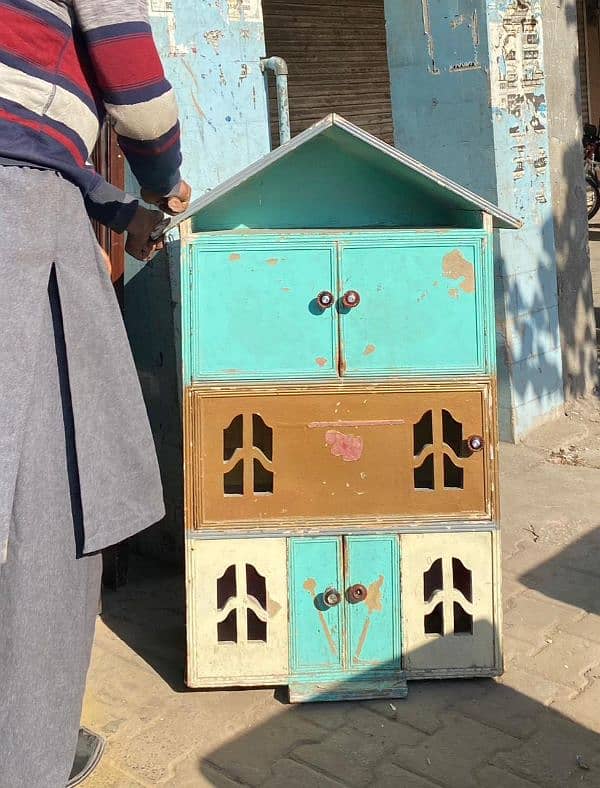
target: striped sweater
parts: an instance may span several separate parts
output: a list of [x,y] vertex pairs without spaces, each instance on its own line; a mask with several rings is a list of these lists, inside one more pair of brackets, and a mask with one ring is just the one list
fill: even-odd
[[88,164],[105,113],[111,117],[120,145],[140,185],[165,196],[180,180],[179,168],[181,161],[177,104],[172,88],[165,78],[147,18],[147,0],[0,0],[0,157],[58,170],[80,187],[88,204],[96,205],[94,217],[117,229],[123,229],[125,194],[109,186]]

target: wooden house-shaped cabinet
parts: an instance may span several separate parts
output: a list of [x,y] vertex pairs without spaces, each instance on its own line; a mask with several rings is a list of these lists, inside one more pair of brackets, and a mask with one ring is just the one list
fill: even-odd
[[480,198],[333,114],[195,202],[181,222],[182,352],[184,395],[188,641],[187,683],[191,687],[289,684],[291,701],[406,695],[407,679],[452,676],[490,676],[501,672],[493,244],[493,227],[516,228],[519,222]]

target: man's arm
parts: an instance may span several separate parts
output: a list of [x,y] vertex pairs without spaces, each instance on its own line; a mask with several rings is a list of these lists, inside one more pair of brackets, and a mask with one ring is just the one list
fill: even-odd
[[107,182],[90,167],[90,177],[94,179],[94,184],[85,197],[85,204],[88,215],[118,233],[128,230],[125,251],[140,261],[149,261],[156,251],[164,246],[163,238],[152,239],[151,236],[163,219],[163,213],[143,207],[135,197],[124,192]]
[[139,184],[146,192],[162,197],[179,192],[181,158],[177,104],[172,87],[165,77],[161,62],[155,46],[147,15],[147,0],[74,0],[74,8],[79,26],[83,33],[95,76],[106,110],[113,120],[119,143]]

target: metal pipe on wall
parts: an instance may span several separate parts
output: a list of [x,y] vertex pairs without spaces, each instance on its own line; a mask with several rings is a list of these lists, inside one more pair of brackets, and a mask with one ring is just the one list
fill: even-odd
[[286,61],[280,57],[275,56],[267,58],[263,58],[260,62],[263,74],[267,70],[273,71],[276,78],[276,86],[278,106],[278,112],[280,144],[283,144],[291,139],[288,86],[288,67]]

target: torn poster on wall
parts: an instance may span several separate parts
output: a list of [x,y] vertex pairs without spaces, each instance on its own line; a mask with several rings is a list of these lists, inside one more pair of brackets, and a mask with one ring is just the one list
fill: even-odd
[[512,175],[513,183],[522,185],[515,193],[516,202],[523,208],[533,199],[537,204],[545,204],[548,200],[548,183],[547,114],[541,24],[542,18],[539,0],[497,0],[493,5],[489,23],[492,105],[497,123],[501,123],[506,127],[507,143],[511,148],[513,168]]

